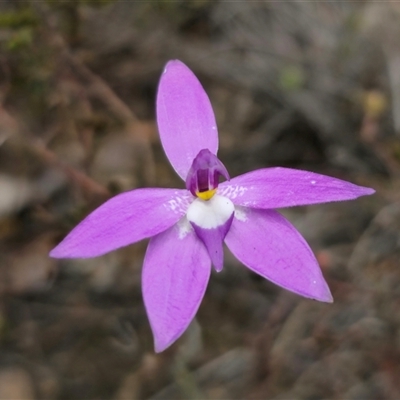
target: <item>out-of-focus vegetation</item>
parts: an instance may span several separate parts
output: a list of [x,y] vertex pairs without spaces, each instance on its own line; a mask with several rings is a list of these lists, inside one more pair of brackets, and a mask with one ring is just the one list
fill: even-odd
[[[399,42],[400,9],[397,3],[355,2],[299,2],[151,1],[145,2],[109,0],[0,1],[0,399],[240,399],[400,399],[398,379],[400,350],[399,283],[400,74]],[[257,168],[278,165],[313,170],[377,188],[377,195],[352,202],[283,210],[312,245],[336,300],[333,305],[319,304],[288,293],[255,276],[227,253],[223,272],[213,275],[197,318],[184,337],[164,353],[156,356],[141,297],[140,274],[146,243],[140,243],[92,260],[55,260],[48,257],[49,250],[92,209],[118,192],[146,186],[183,187],[163,154],[157,134],[154,102],[158,79],[166,61],[178,57],[196,73],[209,94],[216,113],[220,135],[220,156],[232,176]]]

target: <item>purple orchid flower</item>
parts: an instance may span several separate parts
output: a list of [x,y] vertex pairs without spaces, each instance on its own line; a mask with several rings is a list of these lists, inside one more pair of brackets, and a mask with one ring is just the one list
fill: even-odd
[[[374,190],[334,178],[305,171],[283,168],[269,168],[256,170],[229,180],[228,171],[217,157],[218,137],[214,114],[208,97],[200,83],[188,67],[178,60],[167,63],[159,84],[157,99],[157,119],[162,145],[169,160],[177,173],[186,183],[186,189],[143,188],[120,194],[109,200],[86,217],[49,255],[56,258],[84,258],[95,257],[146,238],[151,238],[145,255],[142,278],[144,301],[154,336],[156,353],[163,351],[180,337],[196,314],[208,284],[212,263],[217,272],[223,268],[223,241],[242,263],[256,273],[282,287],[305,297],[331,303],[332,297],[311,249],[296,229],[282,216],[272,209],[354,199],[360,196],[373,194]],[[219,184],[221,177],[227,180]]]

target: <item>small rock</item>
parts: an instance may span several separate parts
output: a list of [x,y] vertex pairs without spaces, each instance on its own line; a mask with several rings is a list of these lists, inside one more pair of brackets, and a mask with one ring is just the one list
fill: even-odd
[[30,375],[23,369],[18,367],[9,367],[0,371],[0,400],[35,400],[35,393],[32,379]]

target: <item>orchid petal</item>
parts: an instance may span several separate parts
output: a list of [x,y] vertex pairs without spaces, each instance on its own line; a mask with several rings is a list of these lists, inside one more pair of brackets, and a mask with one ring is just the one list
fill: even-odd
[[218,193],[231,199],[235,205],[257,208],[269,209],[330,202],[354,199],[364,195],[369,195],[375,192],[373,189],[355,185],[351,183],[335,178],[306,171],[278,167],[256,170],[232,179],[228,182],[224,182],[219,185]]
[[188,191],[175,189],[163,189],[150,188],[146,189],[137,189],[113,197],[90,214],[68,234],[62,242],[50,252],[50,257],[61,258],[85,258],[99,256],[113,250],[152,236],[166,230],[178,221],[186,212],[192,198]]
[[182,335],[197,312],[207,286],[211,270],[210,259],[204,246],[186,221],[187,226],[183,226],[179,223],[162,233],[152,238],[149,243],[144,262],[142,277],[142,287],[145,306],[148,314],[155,341],[155,351],[160,352],[167,348]]
[[285,218],[275,211],[271,210],[261,210],[242,207],[237,210],[230,230],[225,238],[225,242],[233,254],[245,265],[250,269],[263,277],[284,288],[302,296],[326,302],[332,302],[332,296],[311,249],[299,233]]
[[202,149],[207,149],[215,155],[218,149],[218,135],[215,118],[209,98],[197,78],[187,66],[178,60],[168,62],[165,68],[159,84],[157,98],[157,120],[160,137],[164,150],[173,167],[180,177],[185,180],[194,159]]

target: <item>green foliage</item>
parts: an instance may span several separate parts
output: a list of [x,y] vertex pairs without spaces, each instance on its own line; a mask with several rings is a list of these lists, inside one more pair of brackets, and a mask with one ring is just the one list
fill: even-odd
[[91,6],[98,7],[104,6],[112,3],[116,1],[117,0],[72,0],[74,1],[68,0],[46,0],[46,1],[49,5],[54,6],[59,8],[66,7],[70,7],[72,6],[76,7],[80,5],[87,5]]
[[290,65],[285,67],[280,71],[279,78],[279,84],[282,89],[292,91],[301,89],[304,85],[305,81],[305,77],[303,69],[297,65]]
[[6,48],[11,51],[18,50],[24,48],[25,48],[31,45],[33,40],[33,33],[31,28],[21,28],[14,32],[6,43]]
[[31,45],[33,41],[34,32],[35,28],[39,25],[39,21],[38,17],[30,7],[25,6],[23,7],[18,7],[13,10],[5,11],[0,12],[0,28],[4,33],[0,41],[0,43],[5,50],[14,51],[21,49],[25,49]]
[[13,11],[1,12],[0,15],[0,28],[10,28],[14,29],[30,27],[38,25],[38,19],[34,12],[33,12],[31,8],[25,7],[18,10]]

